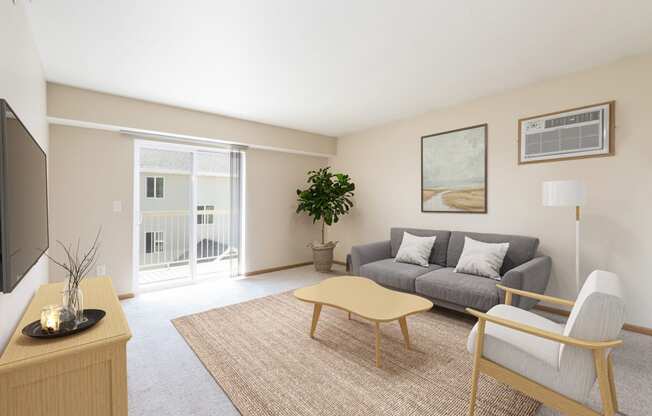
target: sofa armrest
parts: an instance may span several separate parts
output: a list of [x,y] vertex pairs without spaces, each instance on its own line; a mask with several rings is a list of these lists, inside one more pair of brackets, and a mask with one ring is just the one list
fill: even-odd
[[[501,285],[508,287],[536,293],[543,294],[547,287],[550,275],[552,262],[550,256],[539,256],[508,271],[502,278]],[[512,302],[513,305],[526,310],[530,309],[539,302],[538,300],[514,295]],[[505,291],[499,291],[500,302],[504,304],[505,296]]]
[[391,251],[390,240],[361,245],[353,246],[351,250],[351,271],[353,275],[359,275],[360,267],[365,264],[391,257]]

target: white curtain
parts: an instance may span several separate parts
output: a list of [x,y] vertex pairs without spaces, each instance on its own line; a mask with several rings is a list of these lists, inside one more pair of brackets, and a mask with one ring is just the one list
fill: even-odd
[[240,261],[242,257],[242,238],[241,234],[242,226],[242,199],[243,193],[242,168],[243,150],[239,149],[232,149],[230,152],[229,162],[230,176],[230,211],[229,246],[235,255],[230,255],[230,273],[231,277],[237,277],[241,272],[241,266]]

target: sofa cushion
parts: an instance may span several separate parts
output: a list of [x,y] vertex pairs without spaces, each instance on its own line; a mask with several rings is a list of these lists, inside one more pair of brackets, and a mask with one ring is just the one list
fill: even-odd
[[455,272],[460,273],[464,273],[491,278],[495,280],[501,280],[500,271],[504,258],[509,247],[509,243],[486,243],[474,240],[465,236],[465,244],[461,255],[455,268]]
[[446,263],[449,240],[451,233],[450,231],[417,229],[411,228],[391,228],[390,233],[391,256],[395,258],[403,239],[404,231],[416,236],[427,237],[436,236],[436,240],[430,255],[429,263],[439,265],[445,267]]
[[446,266],[451,267],[456,267],[464,247],[465,236],[475,240],[487,243],[509,243],[509,247],[501,268],[501,276],[511,269],[524,263],[534,258],[539,242],[537,238],[522,236],[498,234],[480,233],[462,232],[452,231],[448,245]]
[[447,302],[459,305],[471,307],[485,312],[495,305],[499,303],[499,294],[496,285],[496,281],[487,278],[461,273],[456,273],[453,268],[443,268],[418,276],[415,283],[415,292],[433,299],[440,299]]
[[422,274],[441,268],[441,266],[431,264],[427,267],[423,267],[411,264],[401,263],[397,263],[391,258],[365,264],[360,267],[360,276],[369,278],[384,286],[412,293],[415,291],[415,279]]
[[429,260],[436,237],[437,236],[425,237],[415,236],[406,232],[405,232],[398,252],[394,259],[396,262],[412,264],[418,265],[424,267],[428,267],[429,263]]

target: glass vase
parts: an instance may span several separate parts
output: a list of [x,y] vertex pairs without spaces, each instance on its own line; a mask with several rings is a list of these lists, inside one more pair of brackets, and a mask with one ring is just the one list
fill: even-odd
[[75,325],[77,325],[85,321],[83,303],[83,294],[82,290],[78,287],[67,287],[63,292],[63,307],[67,309],[70,313],[74,319]]

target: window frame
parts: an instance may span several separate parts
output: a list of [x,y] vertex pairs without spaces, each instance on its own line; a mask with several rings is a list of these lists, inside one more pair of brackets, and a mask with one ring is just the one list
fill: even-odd
[[[145,195],[146,199],[165,199],[165,176],[153,176],[147,175],[145,182]],[[151,197],[149,194],[149,188],[148,183],[151,178],[153,182],[153,193]],[[162,196],[157,196],[160,188],[160,195]],[[159,184],[159,179],[160,181],[160,187]]]
[[[145,231],[145,254],[154,254],[163,253],[165,250],[165,245],[164,230],[153,230],[151,231]],[[148,242],[148,235],[152,235],[151,236]]]
[[[213,204],[207,205],[209,204],[200,204],[196,206],[197,215],[196,216],[196,225],[215,225],[215,205]],[[212,211],[209,213],[205,213],[205,211]],[[207,208],[210,207],[210,209]]]

